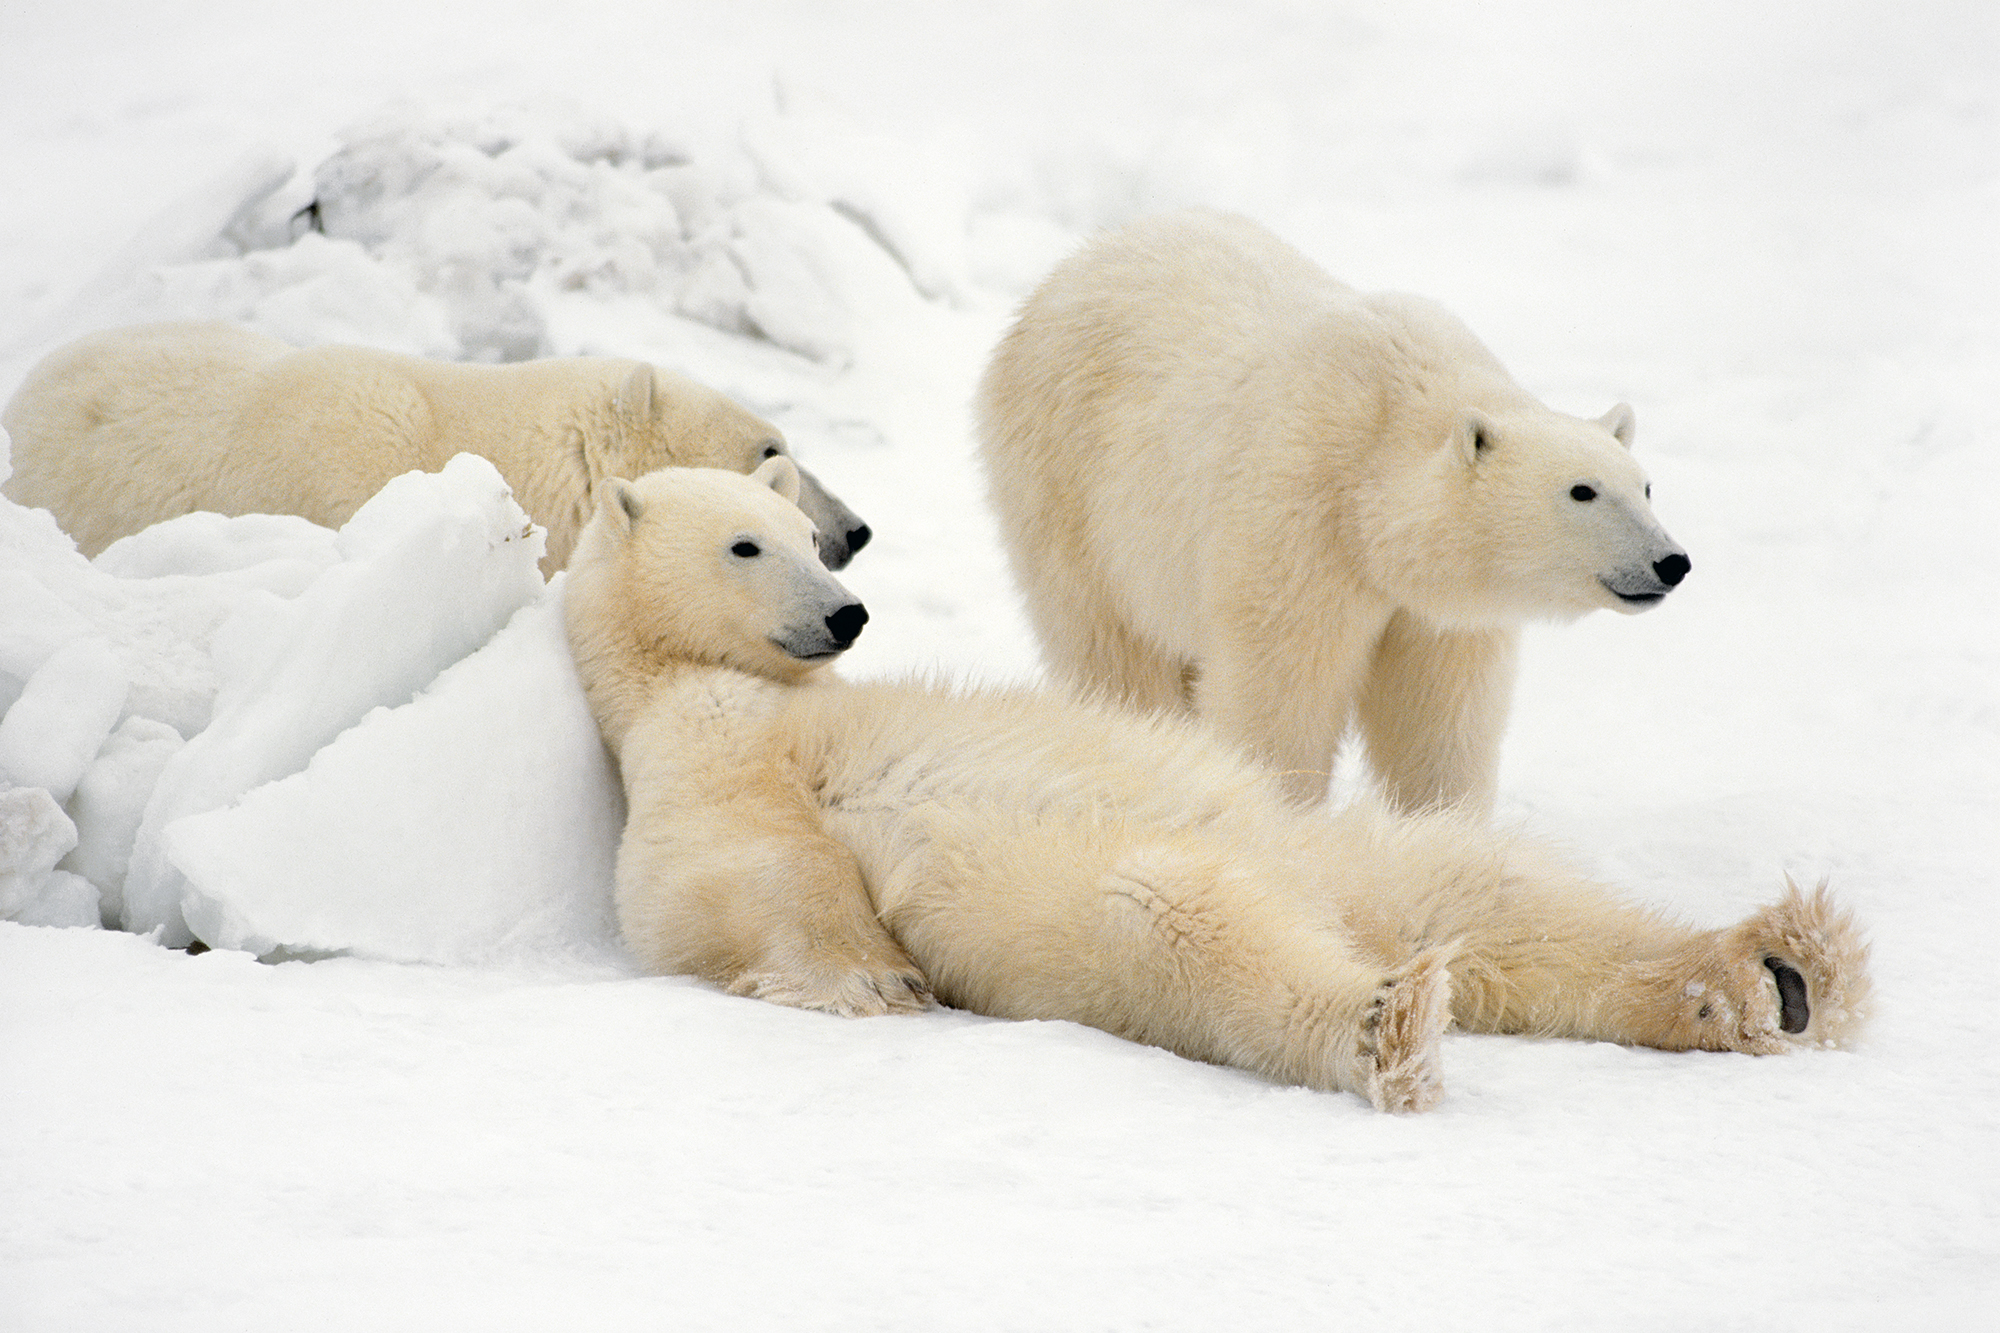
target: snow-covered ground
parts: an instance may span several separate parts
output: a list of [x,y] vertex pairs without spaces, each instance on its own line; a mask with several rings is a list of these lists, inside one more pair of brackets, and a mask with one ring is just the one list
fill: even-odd
[[[1403,1119],[1059,1024],[1008,1024],[957,1013],[845,1023],[634,974],[604,915],[618,805],[509,502],[476,464],[395,486],[337,536],[295,521],[183,519],[85,562],[42,515],[0,502],[0,864],[0,1070],[0,1328],[709,1328],[1917,1328],[1975,1326],[2000,1306],[2000,1029],[1984,974],[2000,943],[2000,430],[2000,17],[1989,3],[1165,2],[348,3],[316,7],[75,0],[0,12],[0,398],[48,348],[91,328],[150,318],[229,317],[300,342],[353,341],[453,357],[631,354],[682,367],[766,414],[879,535],[842,576],[874,616],[844,672],[1032,677],[1036,661],[972,467],[967,401],[986,352],[1025,288],[1091,228],[1189,202],[1250,212],[1360,286],[1417,289],[1452,305],[1545,401],[1582,414],[1631,400],[1659,511],[1695,566],[1666,608],[1535,633],[1503,770],[1503,818],[1557,838],[1638,896],[1718,924],[1775,895],[1783,873],[1830,880],[1872,931],[1879,1018],[1860,1049],[1762,1060],[1454,1035],[1441,1110]],[[191,918],[202,936],[297,958],[172,951]],[[31,925],[110,914],[144,933]],[[323,234],[292,217],[317,197]]]

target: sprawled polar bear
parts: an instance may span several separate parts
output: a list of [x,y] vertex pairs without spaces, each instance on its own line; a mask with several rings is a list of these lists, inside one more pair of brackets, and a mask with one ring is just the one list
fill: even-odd
[[1191,706],[1223,736],[1282,771],[1295,796],[1319,799],[1345,728],[1357,720],[1383,793],[1401,809],[1491,803],[1522,622],[1655,606],[1688,573],[1689,559],[1652,517],[1647,478],[1629,455],[1634,415],[1622,404],[1594,422],[1554,413],[1527,395],[1457,318],[1421,297],[1355,292],[1249,220],[1193,211],[1144,221],[1094,242],[1047,277],[996,350],[979,392],[979,422],[992,499],[1047,662],[1057,676],[1147,710]]
[[1138,714],[1047,694],[839,682],[821,668],[854,640],[867,614],[814,558],[811,523],[786,500],[797,483],[789,460],[772,460],[748,477],[691,469],[608,483],[570,564],[564,613],[581,678],[627,789],[629,813],[616,868],[616,905],[625,940],[650,969],[700,975],[735,992],[850,1015],[922,1008],[928,997],[1002,1017],[1064,1019],[1310,1087],[1353,1090],[1386,1110],[1424,1109],[1439,1099],[1438,1038],[1450,1018],[1469,1028],[1761,1053],[1848,1037],[1859,1022],[1869,986],[1860,934],[1826,894],[1796,891],[1728,930],[1694,931],[1627,904],[1534,848],[1484,832],[1460,811],[1396,818],[1370,807],[1333,815],[1289,802],[1272,776],[1186,719]]
[[[120,328],[92,334],[58,349],[34,368],[0,418],[13,440],[13,475],[4,492],[24,506],[47,508],[87,555],[152,523],[194,511],[292,513],[337,528],[392,477],[411,470],[435,471],[460,451],[492,460],[528,514],[547,529],[545,573],[563,566],[589,510],[592,486],[605,476],[633,477],[666,466],[710,466],[745,472],[787,448],[777,428],[703,385],[646,363],[604,358],[566,358],[497,366],[442,362],[356,347],[326,346],[304,350],[226,323],[179,322]],[[866,524],[804,473],[801,502],[819,525],[825,561],[837,569],[870,538]]]

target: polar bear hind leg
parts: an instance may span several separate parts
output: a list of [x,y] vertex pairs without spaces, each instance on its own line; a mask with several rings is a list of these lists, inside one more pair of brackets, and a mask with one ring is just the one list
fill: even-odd
[[1697,933],[1665,958],[1632,965],[1617,981],[1608,997],[1607,1014],[1616,1025],[1630,1027],[1636,1040],[1666,1049],[1702,1049],[1773,1053],[1790,1045],[1841,1046],[1857,1033],[1868,1013],[1870,994],[1866,944],[1851,916],[1837,908],[1824,885],[1809,894],[1789,882],[1786,896],[1731,928]]
[[1454,941],[1452,1016],[1466,1030],[1606,1040],[1670,1050],[1703,1049],[1768,1054],[1796,1045],[1844,1045],[1865,1020],[1869,995],[1867,948],[1858,927],[1822,887],[1810,895],[1791,885],[1785,898],[1732,927],[1701,931],[1629,903],[1531,844],[1496,841],[1469,820],[1446,814],[1394,821],[1364,810],[1336,821],[1327,851],[1337,911],[1367,955],[1386,964],[1434,941]]
[[[1382,969],[1357,956],[1342,933],[1315,926],[1288,906],[1269,911],[1260,888],[1238,872],[1171,849],[1139,848],[1100,881],[1111,970],[1136,980],[1151,1002],[1107,1029],[1203,1059],[1252,1069],[1289,1083],[1357,1092],[1379,1110],[1404,1112],[1429,1110],[1443,1098],[1439,1040],[1452,1019],[1450,967],[1456,944],[1426,947],[1394,968]],[[1148,1019],[1168,1015],[1168,1023],[1153,1031]]]
[[1430,948],[1387,969],[1358,956],[1338,928],[1315,922],[1257,871],[1233,864],[1225,851],[1164,841],[1127,842],[1114,829],[1096,846],[1051,822],[1025,816],[998,828],[988,812],[934,809],[900,820],[894,847],[863,859],[882,918],[921,966],[943,1002],[1008,1019],[1067,1019],[1200,1060],[1249,1069],[1288,1083],[1354,1092],[1391,1112],[1429,1109],[1441,1098],[1438,1046],[1451,1016],[1450,947]]

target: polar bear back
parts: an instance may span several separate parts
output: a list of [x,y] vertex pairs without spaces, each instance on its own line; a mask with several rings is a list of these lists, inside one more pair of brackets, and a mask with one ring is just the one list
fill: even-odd
[[[186,322],[105,330],[58,349],[33,369],[3,414],[13,442],[13,473],[6,492],[22,504],[49,509],[87,555],[154,522],[194,511],[291,513],[331,527],[342,524],[389,479],[409,470],[437,470],[458,452],[475,452],[495,463],[529,513],[549,530],[547,569],[563,566],[599,477],[633,477],[669,465],[711,466],[746,472],[786,445],[776,428],[718,392],[661,368],[624,358],[577,357],[504,365],[454,363],[347,345],[301,349],[230,324]],[[839,561],[868,538],[864,524],[808,476],[807,498]]]

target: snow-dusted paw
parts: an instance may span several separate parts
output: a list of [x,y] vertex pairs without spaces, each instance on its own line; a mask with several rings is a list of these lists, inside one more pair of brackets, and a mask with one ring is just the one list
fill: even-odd
[[1455,948],[1435,945],[1419,952],[1397,975],[1385,979],[1360,1019],[1359,1051],[1363,1091],[1375,1108],[1393,1113],[1431,1110],[1442,1100],[1443,1088],[1439,1055],[1442,1035],[1451,1021],[1450,962]]
[[1852,1039],[1864,1021],[1871,988],[1867,968],[1868,947],[1851,915],[1837,908],[1824,885],[1808,895],[1789,882],[1787,896],[1732,928],[1702,937],[1663,963],[1646,965],[1639,992],[1637,1040],[1668,1049],[1707,1049],[1772,1055],[1794,1045],[1842,1045]]
[[1809,895],[1788,879],[1786,898],[1752,916],[1729,934],[1731,943],[1758,961],[1763,974],[1757,1016],[1767,1036],[1780,1043],[1822,1046],[1844,1046],[1853,1040],[1865,1024],[1872,995],[1867,942],[1851,913],[1838,907],[1824,881]]
[[933,1006],[932,992],[921,972],[909,961],[839,959],[821,955],[787,961],[786,965],[764,967],[744,973],[728,988],[731,992],[793,1007],[822,1011],[845,1017],[877,1016],[897,1012],[921,1012]]

